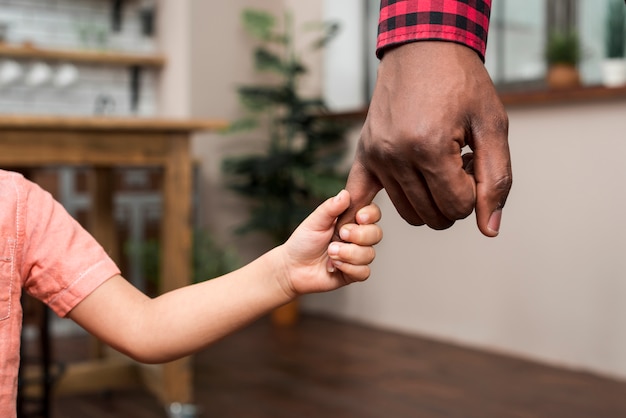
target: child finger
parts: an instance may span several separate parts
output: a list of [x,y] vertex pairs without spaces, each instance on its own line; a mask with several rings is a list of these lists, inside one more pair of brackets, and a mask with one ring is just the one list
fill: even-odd
[[375,257],[375,249],[371,246],[362,246],[354,244],[334,242],[328,246],[328,254],[331,260],[356,265],[366,265],[371,263]]
[[377,244],[382,240],[383,236],[382,229],[376,224],[368,225],[346,224],[340,229],[340,236],[343,241],[361,245],[373,245]]
[[372,224],[380,221],[382,216],[380,208],[376,204],[372,203],[362,208],[357,212],[356,216],[356,220],[360,225],[368,224]]
[[338,216],[347,209],[350,203],[350,198],[349,194],[346,190],[342,190],[334,197],[328,199],[316,208],[305,220],[301,225],[308,229],[318,231],[323,230],[327,230],[335,224]]
[[356,281],[361,282],[367,280],[371,274],[371,270],[369,266],[365,265],[354,265],[347,263],[337,263],[335,266],[336,269],[342,272],[349,282],[354,282]]

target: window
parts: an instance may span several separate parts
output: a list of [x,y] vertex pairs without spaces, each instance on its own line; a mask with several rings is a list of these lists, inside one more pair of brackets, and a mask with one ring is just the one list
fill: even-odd
[[485,60],[486,67],[495,83],[500,85],[522,83],[527,83],[543,78],[545,71],[543,55],[544,42],[546,38],[545,5],[545,0],[527,0],[523,2],[502,0],[495,0],[492,4],[488,45]]
[[329,107],[336,111],[352,110],[362,108],[366,102],[366,92],[364,86],[369,78],[364,65],[367,48],[363,39],[364,33],[368,33],[365,28],[366,20],[366,11],[362,0],[343,0],[339,1],[324,0],[324,20],[335,21],[339,23],[340,27],[339,33],[333,41],[329,43],[325,50],[324,75],[324,97]]
[[597,84],[600,79],[600,61],[603,55],[603,27],[608,0],[527,0],[523,2],[512,0],[493,0],[492,5],[488,46],[486,56],[486,65],[494,81],[500,88],[529,87],[535,85],[542,85],[546,70],[544,58],[544,47],[549,35],[554,31],[575,31],[579,34],[583,53],[583,59],[579,66],[584,84]]
[[[549,34],[556,29],[572,29],[578,32],[583,50],[583,60],[579,66],[584,84],[598,84],[600,80],[600,65],[604,52],[604,23],[609,0],[493,0],[492,5],[488,45],[486,55],[486,67],[499,89],[522,89],[543,88],[546,69],[544,54],[545,43]],[[331,43],[326,53],[325,76],[325,96],[333,110],[352,110],[365,106],[371,96],[376,77],[378,61],[374,53],[375,49],[380,0],[324,0],[325,18],[338,20],[343,28],[338,39]],[[356,17],[362,20],[355,23]]]

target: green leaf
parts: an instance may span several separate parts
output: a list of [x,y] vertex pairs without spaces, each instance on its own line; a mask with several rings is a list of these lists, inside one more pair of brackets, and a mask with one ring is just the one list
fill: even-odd
[[243,86],[238,89],[242,103],[249,109],[255,111],[265,110],[269,106],[282,104],[287,102],[289,98],[289,93],[283,86]]
[[258,47],[255,52],[255,65],[257,70],[262,71],[272,71],[281,74],[285,74],[286,70],[286,66],[285,65],[279,56],[271,52],[267,49],[262,47]]
[[347,177],[348,176],[330,172],[319,173],[311,170],[300,170],[296,173],[303,178],[307,185],[312,195],[319,199],[325,199],[336,194],[340,190],[344,187]]
[[287,67],[287,72],[293,76],[296,76],[304,74],[308,71],[306,67],[301,63],[298,61],[292,61],[289,65],[285,66]]
[[241,265],[235,250],[229,247],[224,248],[216,242],[213,236],[209,231],[202,229],[196,229],[193,233],[192,263],[193,281],[196,283],[214,278],[230,272],[234,270]]
[[323,25],[324,32],[321,37],[312,43],[312,49],[320,49],[325,47],[339,34],[340,30],[340,25],[336,22],[325,22]]
[[272,32],[276,24],[274,16],[267,12],[253,9],[246,9],[243,11],[242,18],[244,27],[251,36],[260,40],[269,40],[272,36]]
[[[190,263],[193,281],[198,282],[208,280],[230,272],[238,268],[241,264],[234,249],[218,244],[210,231],[203,229],[195,229],[193,233],[192,252]],[[139,242],[126,242],[125,247],[126,254],[139,257],[143,276],[156,290],[159,286],[160,276],[159,265],[161,246],[159,241],[154,238]]]
[[581,51],[579,38],[577,33],[572,31],[573,32],[554,32],[550,35],[546,49],[546,57],[548,64],[565,64],[576,65],[579,61],[581,57]]

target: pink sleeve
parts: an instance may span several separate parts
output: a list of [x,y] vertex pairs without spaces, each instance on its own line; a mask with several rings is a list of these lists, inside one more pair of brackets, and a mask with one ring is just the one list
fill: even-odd
[[25,212],[23,217],[25,224],[21,229],[24,234],[24,244],[21,277],[25,279],[24,287],[28,293],[49,305],[52,310],[60,316],[65,316],[80,302],[106,280],[119,273],[119,269],[93,237],[80,226],[50,194],[34,184],[27,182],[23,208]]

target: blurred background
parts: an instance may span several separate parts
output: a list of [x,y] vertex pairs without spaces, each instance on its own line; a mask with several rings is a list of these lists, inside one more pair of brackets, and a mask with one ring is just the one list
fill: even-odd
[[[488,240],[479,233],[472,215],[445,232],[411,227],[399,217],[384,192],[375,199],[382,208],[385,239],[379,246],[370,281],[331,293],[303,297],[295,308],[298,316],[315,316],[400,335],[420,337],[626,382],[626,220],[626,164],[626,71],[624,67],[624,23],[614,23],[624,2],[607,0],[497,0],[493,5],[486,64],[508,110],[515,185],[504,210],[500,237]],[[272,0],[213,2],[197,0],[0,0],[0,119],[17,116],[72,118],[123,118],[242,121],[250,111],[240,93],[243,85],[271,85],[281,78],[256,69],[258,40],[247,32],[241,16],[245,9],[262,10],[276,18],[276,28],[284,28],[286,11],[293,27],[291,46],[306,71],[298,75],[297,91],[301,96],[324,99],[323,120],[339,121],[347,147],[336,165],[338,173],[346,173],[375,81],[377,60],[374,54],[379,2],[375,0],[310,1]],[[262,228],[244,235],[233,232],[249,217],[255,201],[232,190],[232,180],[222,167],[228,158],[265,150],[272,121],[267,119],[232,133],[198,132],[192,136],[193,175],[193,227],[214,241],[224,271],[253,259],[273,245],[272,238]],[[159,240],[162,213],[161,172],[157,167],[115,167],[115,214],[124,276],[143,289],[149,287],[151,263],[156,263],[152,245]],[[85,181],[89,166],[38,167],[36,177],[78,219],[84,221],[91,207]],[[307,22],[335,22],[337,26],[322,26],[322,33],[334,35],[332,41],[315,49],[309,46],[319,36]],[[51,318],[53,336],[73,335],[79,331],[63,321]],[[554,82],[553,68],[563,63],[575,68],[574,75]],[[607,74],[607,58],[619,69]],[[327,191],[315,182],[314,190]]]

